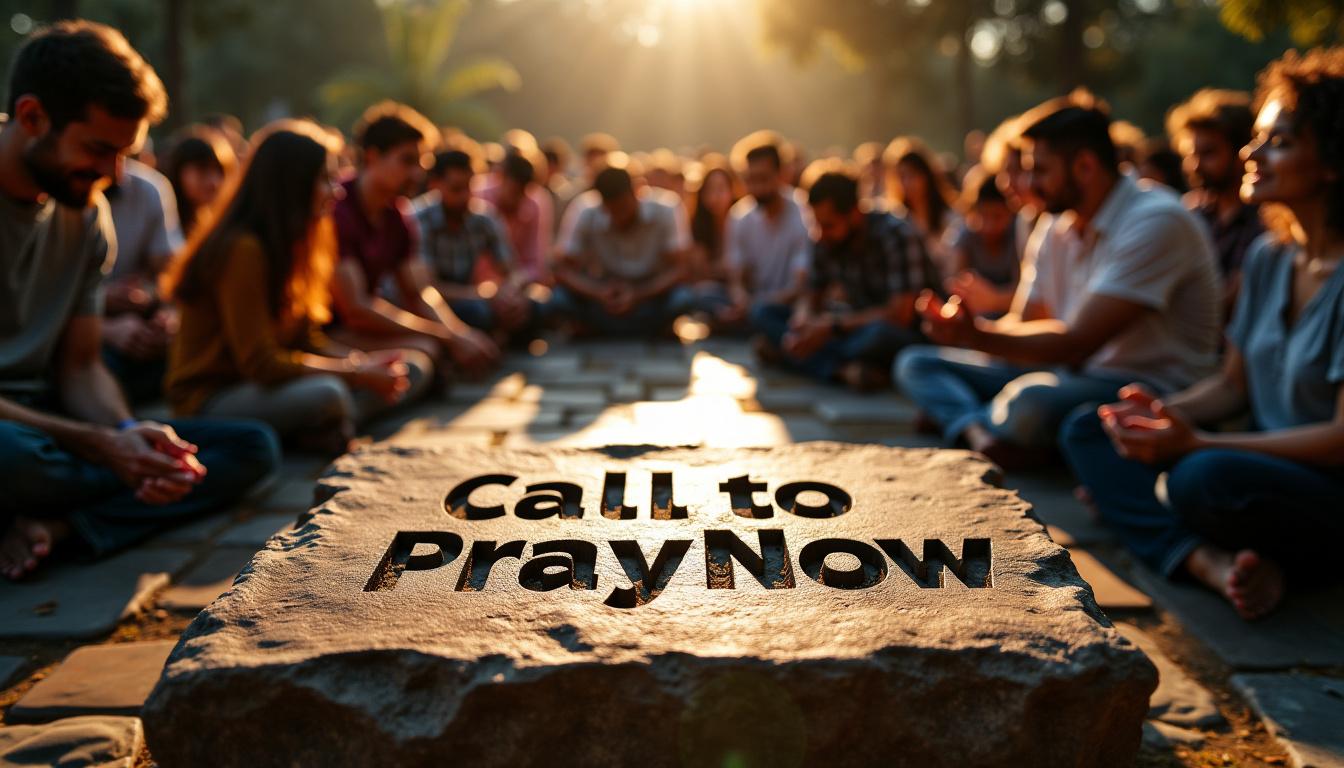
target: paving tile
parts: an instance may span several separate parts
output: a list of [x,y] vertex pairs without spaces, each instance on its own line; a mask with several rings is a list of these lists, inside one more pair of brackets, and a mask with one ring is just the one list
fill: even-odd
[[31,577],[19,583],[0,582],[0,638],[77,639],[91,638],[110,632],[123,617],[137,613],[151,594],[168,583],[170,577],[192,559],[190,551],[174,548],[138,548],[89,564],[62,563],[41,569]]
[[85,766],[101,768],[132,768],[144,743],[141,721],[136,717],[87,716],[67,718],[43,725],[17,725],[0,727],[0,768],[35,768],[39,766]]
[[608,371],[586,370],[573,372],[564,372],[552,374],[527,374],[527,383],[539,385],[544,387],[553,386],[577,388],[578,387],[591,387],[607,389],[629,379],[621,371]]
[[655,386],[650,389],[648,400],[655,402],[673,402],[683,400],[690,396],[691,392],[687,386]]
[[1103,610],[1112,611],[1130,611],[1151,609],[1152,599],[1131,585],[1087,551],[1075,548],[1069,551],[1072,559],[1081,576],[1091,586],[1096,600]]
[[470,429],[479,429],[505,431],[512,429],[529,427],[540,428],[553,428],[561,426],[563,422],[563,410],[550,407],[540,408],[533,404],[518,404],[512,403],[498,404],[486,402],[465,410],[443,421],[445,426]]
[[274,514],[261,514],[235,524],[224,531],[216,538],[215,545],[222,547],[251,547],[254,552],[263,546],[276,533],[293,527],[299,513],[276,513]]
[[683,360],[642,359],[644,360],[623,361],[618,368],[627,373],[629,377],[653,385],[672,386],[688,384],[692,377],[692,365]]
[[1221,724],[1224,720],[1217,707],[1215,698],[1210,691],[1192,678],[1163,652],[1157,642],[1140,628],[1132,624],[1117,622],[1116,627],[1118,631],[1142,650],[1157,667],[1159,675],[1158,687],[1150,699],[1149,718],[1183,728],[1212,728]]
[[1300,674],[1244,674],[1232,676],[1231,682],[1245,697],[1289,755],[1292,766],[1320,768],[1339,768],[1344,765],[1344,680]]
[[449,390],[446,400],[451,403],[468,404],[488,399],[511,399],[517,395],[524,385],[525,378],[521,372],[513,372],[484,382],[466,382],[454,383]]
[[158,600],[158,605],[169,610],[200,611],[231,586],[239,571],[249,562],[256,552],[255,547],[221,547],[213,550],[201,561],[187,570],[181,579],[162,593]]
[[198,544],[208,541],[221,530],[232,522],[236,514],[236,509],[205,516],[196,520],[179,525],[156,536],[152,541],[156,544]]
[[27,659],[23,657],[13,656],[0,656],[0,689],[7,687],[21,669],[27,665]]
[[1176,726],[1157,720],[1150,720],[1145,722],[1143,727],[1142,742],[1143,747],[1151,750],[1168,751],[1179,745],[1193,749],[1199,749],[1203,745],[1205,738],[1201,732]]
[[609,401],[604,388],[599,386],[581,387],[564,387],[557,385],[542,386],[533,384],[525,387],[518,395],[518,403],[537,403],[543,408],[601,408],[606,406]]
[[819,400],[814,408],[818,416],[829,422],[837,424],[875,424],[912,425],[916,418],[916,409],[909,402],[887,394],[875,394],[864,396],[841,394]]
[[314,499],[315,480],[305,477],[284,479],[264,497],[256,502],[256,508],[269,511],[281,510],[297,512],[307,511],[312,508]]
[[159,677],[176,640],[84,646],[71,653],[54,671],[31,688],[9,710],[6,717],[17,721],[32,722],[82,715],[137,715]]
[[1224,599],[1198,585],[1166,579],[1138,565],[1130,570],[1137,585],[1154,599],[1159,606],[1173,614],[1184,628],[1207,645],[1223,662],[1237,669],[1268,670],[1305,666],[1318,667],[1344,667],[1344,586],[1315,592],[1290,594],[1279,608],[1269,615],[1252,623],[1242,620]]
[[1101,523],[1090,509],[1076,499],[1073,492],[1074,484],[1072,478],[1065,473],[1014,473],[1006,477],[1003,484],[1005,488],[1017,491],[1021,497],[1032,504],[1036,516],[1043,522],[1066,532],[1077,544],[1088,545],[1114,542],[1114,534]]
[[624,403],[633,402],[645,399],[646,386],[643,382],[635,381],[619,381],[610,387],[610,395],[613,402],[620,402]]

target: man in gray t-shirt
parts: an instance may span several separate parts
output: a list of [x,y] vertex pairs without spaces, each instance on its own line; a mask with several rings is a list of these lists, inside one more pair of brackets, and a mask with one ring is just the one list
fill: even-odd
[[931,297],[922,303],[926,334],[938,343],[965,349],[912,348],[897,361],[897,382],[941,430],[946,440],[985,453],[1009,469],[1048,459],[1062,421],[1079,405],[1112,401],[1120,387],[1137,379],[1163,392],[1187,386],[1213,370],[1220,336],[1221,295],[1213,246],[1204,228],[1168,191],[1140,185],[1120,174],[1105,110],[1066,98],[1044,104],[1028,115],[1024,157],[1032,169],[1033,187],[1052,215],[1041,222],[1030,241],[1021,285],[1010,316],[998,321],[974,318],[955,302],[944,304]]
[[98,188],[166,110],[166,97],[155,73],[118,31],[83,21],[58,23],[36,32],[19,49],[10,72],[10,122],[0,122],[0,484],[6,499],[0,506],[0,578],[23,579],[45,557],[75,539],[86,553],[100,555],[133,544],[166,526],[230,505],[279,465],[278,443],[269,428],[252,423],[178,421],[168,425],[135,419],[100,356],[104,273],[112,267],[115,239],[106,201]]
[[603,204],[582,210],[566,243],[556,273],[558,285],[549,311],[575,322],[594,333],[619,335],[654,333],[667,330],[673,317],[690,309],[694,297],[681,283],[684,277],[683,255],[689,246],[688,229],[681,206],[654,190],[635,191],[631,177],[625,169],[609,168],[598,174],[595,185]]

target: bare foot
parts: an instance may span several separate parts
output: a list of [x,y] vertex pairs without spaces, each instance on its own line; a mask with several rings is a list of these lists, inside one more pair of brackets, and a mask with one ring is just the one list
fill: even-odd
[[1252,620],[1260,618],[1271,612],[1282,600],[1285,590],[1285,579],[1281,567],[1251,550],[1243,550],[1234,554],[1210,545],[1202,545],[1192,552],[1186,563],[1187,570],[1200,581],[1226,598],[1242,618]]
[[15,517],[8,529],[0,537],[0,573],[12,580],[17,580],[36,569],[40,560],[50,555],[55,544],[69,533],[68,524],[60,521],[42,520],[20,517]]
[[843,365],[838,374],[841,381],[852,390],[861,393],[867,393],[891,387],[890,378],[881,371],[862,362],[854,361]]

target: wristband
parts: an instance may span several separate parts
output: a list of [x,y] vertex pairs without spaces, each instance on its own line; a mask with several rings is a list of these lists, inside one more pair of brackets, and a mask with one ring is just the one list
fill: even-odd
[[132,417],[130,418],[124,419],[118,422],[116,426],[118,431],[123,431],[132,426],[138,423],[138,419]]

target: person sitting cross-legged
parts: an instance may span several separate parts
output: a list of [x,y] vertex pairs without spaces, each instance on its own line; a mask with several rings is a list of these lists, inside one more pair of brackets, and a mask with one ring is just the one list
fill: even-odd
[[461,150],[445,150],[437,154],[428,178],[429,191],[415,201],[415,216],[419,231],[420,258],[431,267],[435,284],[458,318],[475,328],[501,336],[531,333],[540,319],[540,305],[524,294],[523,276],[514,274],[514,253],[492,207],[472,194],[473,159]]
[[692,291],[681,284],[685,277],[685,256],[689,248],[688,230],[681,202],[661,190],[635,190],[631,176],[625,169],[612,167],[599,172],[594,183],[602,205],[583,210],[576,220],[574,231],[555,273],[558,284],[552,298],[552,314],[577,324],[584,331],[600,335],[656,335],[669,333],[673,319],[696,305]]
[[427,353],[409,347],[365,353],[334,341],[318,330],[330,316],[330,278],[336,253],[330,215],[340,188],[332,183],[340,141],[310,121],[279,121],[259,131],[237,188],[226,195],[216,222],[199,232],[192,244],[172,266],[165,286],[181,308],[181,329],[172,346],[166,387],[169,401],[178,414],[255,418],[267,422],[294,448],[332,455],[346,450],[357,426],[369,417],[425,393],[434,367]]
[[1025,117],[1024,152],[1036,192],[1052,217],[1038,225],[1012,312],[998,321],[974,317],[966,306],[930,295],[921,299],[920,308],[929,338],[947,347],[919,347],[904,351],[896,365],[897,384],[941,430],[948,445],[962,444],[984,453],[1009,470],[1043,462],[1053,453],[1060,423],[1079,404],[1110,401],[1121,386],[1137,379],[1164,393],[1187,386],[1214,369],[1220,329],[1220,290],[1213,248],[1205,229],[1170,191],[1143,186],[1120,174],[1106,109],[1081,93],[1044,104]]
[[471,376],[482,375],[498,363],[500,351],[493,338],[458,319],[432,280],[430,266],[416,256],[415,229],[408,210],[403,210],[404,196],[421,183],[429,147],[437,140],[438,132],[426,118],[405,105],[385,101],[367,109],[355,128],[355,140],[360,158],[358,174],[344,182],[333,212],[340,254],[332,286],[335,321],[325,330],[331,339],[351,348],[370,352],[412,348],[425,352],[440,364],[439,373],[447,375],[450,368]]
[[859,207],[857,178],[846,172],[832,171],[821,174],[809,188],[809,203],[820,237],[813,254],[810,280],[794,307],[768,303],[757,304],[752,311],[751,325],[760,333],[756,348],[762,356],[825,381],[839,380],[855,390],[866,391],[889,385],[888,372],[898,351],[922,340],[914,307],[919,292],[937,287],[938,275],[914,227],[889,211],[864,211]]
[[119,387],[100,356],[105,277],[115,258],[115,238],[108,206],[96,185],[112,178],[122,158],[144,137],[148,124],[163,117],[167,102],[158,76],[118,31],[89,22],[61,22],[34,34],[21,47],[10,73],[9,122],[0,123],[0,485],[6,497],[0,508],[0,574],[12,579],[24,577],[58,546],[97,557],[131,545],[168,526],[226,507],[279,468],[279,448],[273,431],[256,422],[187,420],[162,423],[134,418]]
[[[1344,110],[1344,47],[1300,55],[1290,52],[1261,75],[1255,136],[1242,153],[1248,165],[1241,192],[1246,202],[1276,209],[1272,233],[1255,241],[1248,253],[1221,372],[1162,399],[1137,383],[1122,390],[1119,402],[1081,411],[1063,427],[1060,440],[1069,463],[1089,493],[1104,522],[1116,529],[1129,549],[1153,569],[1172,577],[1191,577],[1225,597],[1242,617],[1253,620],[1274,610],[1290,586],[1300,588],[1339,579],[1335,544],[1344,534],[1344,278],[1344,140],[1338,129]],[[1210,432],[1206,428],[1249,413],[1250,431]]]

